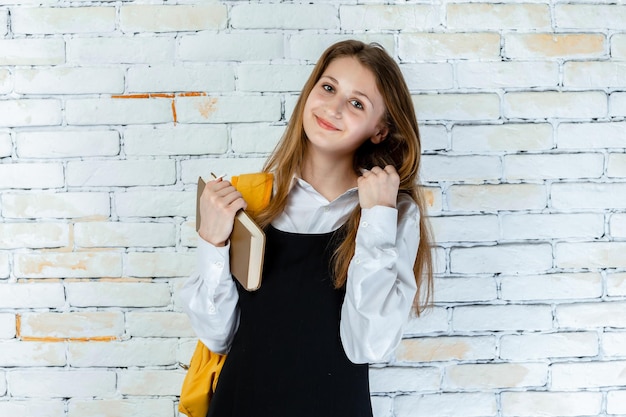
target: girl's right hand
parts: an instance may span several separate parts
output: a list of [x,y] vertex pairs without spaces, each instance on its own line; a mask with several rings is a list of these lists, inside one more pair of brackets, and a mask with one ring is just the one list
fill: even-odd
[[239,209],[244,209],[248,206],[242,196],[229,181],[225,181],[220,178],[207,183],[200,198],[200,213],[201,221],[198,233],[201,238],[215,246],[225,246],[233,229],[234,218]]

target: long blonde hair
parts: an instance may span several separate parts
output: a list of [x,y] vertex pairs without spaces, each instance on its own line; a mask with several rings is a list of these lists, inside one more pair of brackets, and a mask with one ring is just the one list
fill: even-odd
[[[355,152],[353,168],[356,174],[360,175],[359,168],[392,165],[396,168],[400,178],[399,193],[409,194],[420,210],[420,240],[417,255],[413,269],[418,290],[414,302],[414,311],[418,314],[428,305],[432,298],[433,274],[430,228],[426,216],[426,204],[422,188],[418,184],[418,176],[421,148],[417,121],[410,93],[398,66],[379,44],[367,44],[353,39],[333,44],[323,53],[304,86],[287,127],[275,150],[266,162],[263,171],[273,173],[275,189],[271,203],[255,217],[264,228],[284,210],[293,177],[303,163],[307,142],[303,126],[303,109],[309,94],[331,62],[338,57],[354,57],[375,75],[378,90],[382,95],[386,110],[384,117],[389,129],[386,139],[377,145],[368,140]],[[361,213],[358,205],[350,215],[345,226],[345,238],[334,253],[333,262],[335,287],[340,288],[346,284],[349,263],[354,254],[356,235]]]

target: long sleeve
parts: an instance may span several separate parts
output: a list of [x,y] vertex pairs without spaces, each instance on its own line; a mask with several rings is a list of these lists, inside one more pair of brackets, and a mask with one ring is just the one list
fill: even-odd
[[197,271],[191,275],[179,292],[179,298],[184,310],[189,317],[192,327],[201,341],[211,350],[218,353],[227,353],[239,323],[238,294],[230,272],[229,263],[229,245],[217,248],[199,237],[197,256]]
[[415,203],[409,198],[400,197],[397,209],[379,206],[362,210],[361,221],[357,231],[355,255],[350,263],[346,286],[346,294],[341,313],[340,334],[344,349],[349,359],[355,363],[369,363],[383,361],[393,352],[400,342],[404,325],[408,320],[416,292],[416,285],[413,271],[419,240],[419,211]]

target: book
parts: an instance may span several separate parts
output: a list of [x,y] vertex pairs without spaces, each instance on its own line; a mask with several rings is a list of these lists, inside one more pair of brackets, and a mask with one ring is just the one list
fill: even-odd
[[[230,250],[229,252],[231,273],[244,288],[249,291],[253,291],[260,288],[262,275],[263,263],[265,248],[265,233],[258,224],[254,221],[250,215],[241,209],[236,215],[234,221],[233,230],[230,236]],[[205,181],[201,177],[198,179],[196,209],[196,231],[199,230],[201,218],[200,209],[200,197],[206,185]]]

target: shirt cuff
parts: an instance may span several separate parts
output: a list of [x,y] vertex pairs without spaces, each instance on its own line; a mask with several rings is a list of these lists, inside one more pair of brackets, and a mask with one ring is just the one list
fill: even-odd
[[361,217],[359,227],[359,234],[364,231],[369,238],[375,238],[377,242],[373,242],[368,239],[367,244],[374,244],[379,247],[390,245],[395,246],[396,238],[398,215],[398,209],[385,206],[375,206],[371,208],[361,210]]

